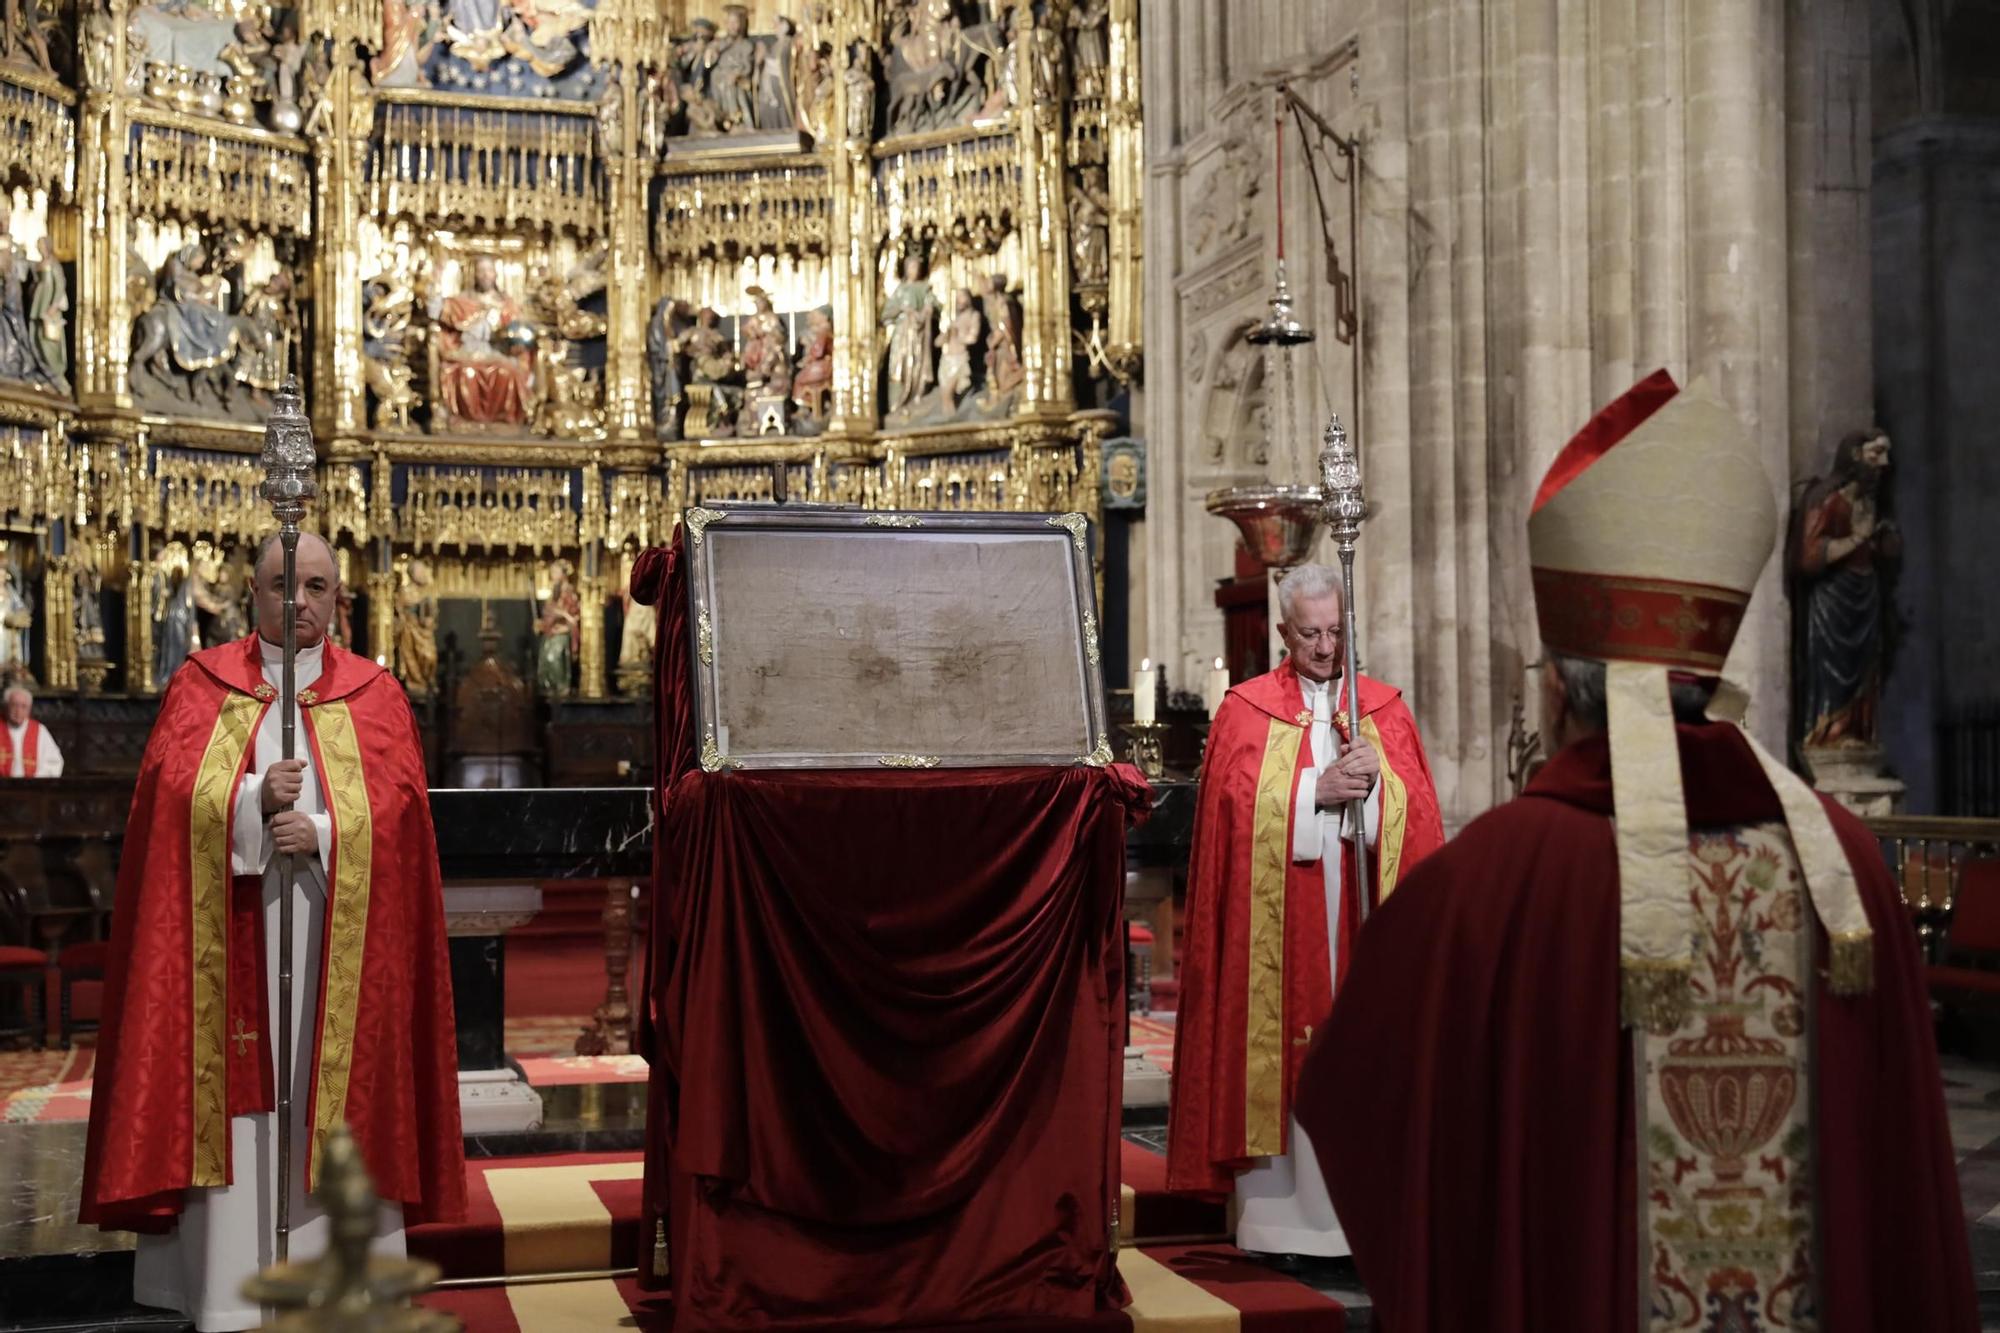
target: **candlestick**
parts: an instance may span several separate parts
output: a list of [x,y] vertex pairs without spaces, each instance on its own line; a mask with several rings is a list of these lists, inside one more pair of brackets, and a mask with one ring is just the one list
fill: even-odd
[[1230,687],[1230,678],[1222,657],[1217,656],[1209,673],[1203,696],[1208,715],[1212,719],[1219,709]]
[[1158,673],[1146,657],[1135,674],[1133,689],[1133,721],[1139,724],[1152,724],[1155,720]]

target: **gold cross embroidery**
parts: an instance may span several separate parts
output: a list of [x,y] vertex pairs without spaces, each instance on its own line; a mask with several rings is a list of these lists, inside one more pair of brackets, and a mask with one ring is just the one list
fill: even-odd
[[1313,1031],[1313,1026],[1309,1024],[1304,1027],[1304,1035],[1299,1038],[1295,1038],[1292,1044],[1296,1046],[1305,1046],[1309,1045],[1312,1039]]
[[1692,598],[1684,595],[1681,599],[1682,605],[1675,614],[1658,616],[1657,622],[1660,626],[1675,632],[1678,648],[1684,650],[1690,647],[1696,634],[1709,628],[1711,623],[1694,612]]
[[236,1022],[236,1030],[228,1038],[236,1044],[236,1054],[240,1057],[246,1054],[247,1043],[253,1042],[258,1039],[258,1033],[252,1030],[247,1030],[242,1019],[238,1018]]

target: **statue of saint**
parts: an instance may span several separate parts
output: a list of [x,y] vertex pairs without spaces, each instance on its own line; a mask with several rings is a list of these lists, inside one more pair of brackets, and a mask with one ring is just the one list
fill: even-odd
[[70,387],[67,375],[69,364],[66,330],[70,305],[66,278],[61,265],[55,260],[50,239],[44,234],[38,244],[38,261],[34,266],[34,285],[28,309],[38,375],[57,392],[68,394]]
[[432,576],[427,562],[416,558],[409,563],[397,595],[395,636],[397,673],[413,695],[426,696],[435,690],[438,664],[438,648],[436,638],[438,603],[432,587]]
[[537,660],[537,682],[540,692],[549,699],[567,698],[572,688],[572,666],[580,646],[580,600],[570,581],[567,563],[559,561],[552,566],[553,584],[549,595],[541,606],[536,625],[539,644]]
[[196,646],[196,610],[194,600],[194,580],[184,555],[173,560],[174,551],[172,545],[153,578],[150,590],[154,628],[153,689],[160,692]]
[[83,661],[104,661],[106,640],[102,610],[102,575],[93,563],[80,563],[72,575],[73,614],[77,657]]
[[652,414],[658,439],[676,439],[679,432],[678,407],[682,398],[685,367],[680,341],[687,322],[686,304],[669,295],[656,303],[647,330],[647,360],[650,378]]
[[903,279],[892,292],[881,313],[880,325],[889,333],[885,361],[887,377],[886,415],[906,416],[933,383],[932,345],[938,310],[936,298],[925,276],[922,258],[912,254],[903,260]]
[[31,331],[26,294],[30,267],[18,244],[8,235],[0,221],[0,377],[22,380],[34,380],[37,367],[36,341]]
[[746,290],[753,303],[753,313],[743,320],[740,358],[747,385],[753,394],[759,390],[779,394],[788,393],[791,383],[791,367],[788,331],[784,322],[775,312],[769,293],[754,285]]
[[830,314],[816,309],[807,312],[805,333],[801,341],[799,363],[792,382],[793,400],[803,414],[823,422],[827,415],[832,369],[833,331]]
[[27,672],[30,658],[30,634],[33,622],[33,605],[25,573],[11,548],[4,562],[0,564],[0,676],[16,671]]
[[801,128],[794,84],[802,72],[800,67],[805,53],[800,50],[797,28],[791,19],[781,15],[776,20],[777,35],[762,46],[758,67],[756,104],[757,128],[765,130],[785,130]]
[[1072,48],[1076,90],[1079,97],[1101,97],[1105,91],[1104,80],[1108,59],[1106,27],[1110,0],[1082,0],[1068,12],[1067,25],[1072,35]]
[[509,53],[503,35],[506,17],[511,11],[505,0],[447,0],[444,13],[444,33],[451,55],[466,62],[473,70],[483,73]]
[[170,372],[177,369],[190,377],[185,387],[190,402],[194,400],[196,379],[208,371],[207,380],[220,400],[226,401],[227,368],[235,354],[239,334],[236,319],[222,307],[224,264],[212,261],[204,244],[197,238],[166,257],[154,281],[156,297],[135,322],[130,365],[147,369],[160,383],[172,385]]
[[534,331],[521,322],[519,304],[498,289],[496,265],[491,257],[481,256],[474,263],[472,289],[434,303],[433,315],[440,327],[440,391],[448,416],[468,422],[519,425],[529,422],[534,394]]
[[706,48],[703,54],[706,96],[714,106],[721,132],[730,133],[753,129],[756,125],[758,46],[748,33],[748,12],[742,4],[725,5],[722,31]]
[[1108,229],[1110,210],[1104,168],[1089,167],[1074,181],[1069,197],[1070,235],[1074,281],[1081,286],[1101,286],[1108,283],[1110,259]]
[[939,350],[937,393],[939,399],[937,416],[941,419],[951,419],[973,387],[973,350],[981,342],[982,320],[970,290],[962,287],[955,292],[953,311],[936,338]]
[[262,287],[251,291],[241,305],[241,343],[236,362],[236,376],[239,381],[263,393],[274,393],[284,382],[300,332],[291,301],[292,278],[282,270],[273,273]]
[[681,336],[681,346],[689,361],[695,382],[713,385],[728,384],[737,378],[739,366],[728,336],[718,328],[718,313],[711,307],[704,307],[697,312],[694,326]]
[[413,87],[425,85],[429,82],[424,70],[441,24],[434,0],[383,0],[383,41],[380,50],[368,61],[367,68],[371,83],[377,87]]
[[1004,276],[981,273],[974,276],[976,294],[985,316],[988,329],[987,344],[986,403],[996,404],[1019,388],[1025,382],[1025,370],[1020,357],[1019,330],[1020,325],[1019,312],[1006,288]]
[[1849,433],[1836,448],[1831,475],[1804,483],[1794,510],[1787,556],[1799,626],[1795,637],[1794,691],[1802,750],[1871,746],[1876,743],[1886,637],[1893,617],[1886,586],[1903,547],[1900,531],[1879,510],[1882,486],[1889,472],[1891,443],[1885,431],[1874,429]]
[[622,590],[623,612],[620,645],[616,674],[623,692],[629,694],[642,694],[649,688],[654,655],[657,621],[655,607],[635,600],[630,589],[630,570],[632,558],[626,560],[626,576]]

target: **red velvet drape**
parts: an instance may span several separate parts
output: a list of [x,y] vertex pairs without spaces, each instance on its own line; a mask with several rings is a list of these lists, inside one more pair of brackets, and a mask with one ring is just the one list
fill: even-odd
[[696,767],[687,695],[684,569],[677,550],[643,557],[634,584],[659,603],[660,832],[641,1048],[652,1062],[646,1216],[668,1222],[677,1327],[873,1327],[1019,1316],[1083,1316],[1123,1300],[1109,1241],[1117,1190],[1123,990],[1120,920],[1126,819],[1146,803],[1147,787],[1130,768],[705,774]]

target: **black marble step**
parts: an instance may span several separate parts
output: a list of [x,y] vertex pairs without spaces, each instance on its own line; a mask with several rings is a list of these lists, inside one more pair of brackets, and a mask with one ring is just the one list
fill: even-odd
[[34,1329],[35,1333],[82,1333],[86,1330],[116,1330],[120,1333],[182,1333],[193,1325],[178,1314],[136,1304],[131,1300],[133,1252],[125,1250],[75,1255],[46,1255],[0,1259],[0,1329],[10,1333]]

